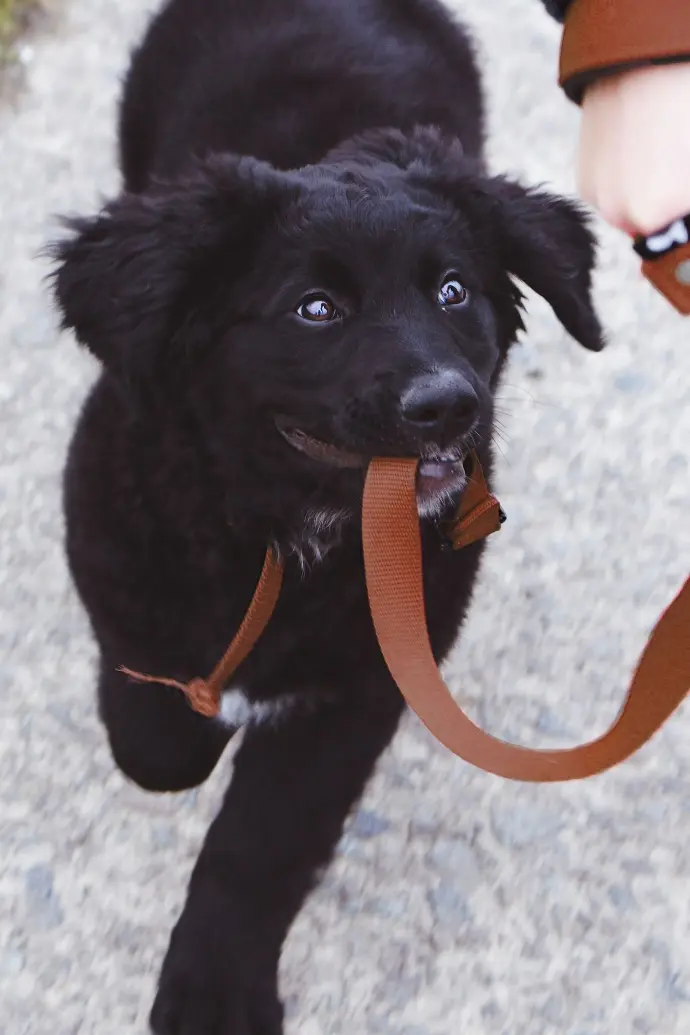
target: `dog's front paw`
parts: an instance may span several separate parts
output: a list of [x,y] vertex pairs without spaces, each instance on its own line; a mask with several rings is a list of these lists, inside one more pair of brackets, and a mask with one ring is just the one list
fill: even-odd
[[274,988],[258,985],[250,985],[227,969],[218,966],[218,961],[204,960],[171,961],[168,957],[150,1017],[151,1028],[155,1035],[283,1035],[283,1010]]
[[251,951],[240,934],[223,927],[231,918],[222,910],[211,915],[207,910],[191,912],[189,902],[173,934],[162,971],[157,994],[150,1016],[151,1029],[157,1035],[283,1035],[283,1010],[277,992],[277,975],[257,974],[246,954]]

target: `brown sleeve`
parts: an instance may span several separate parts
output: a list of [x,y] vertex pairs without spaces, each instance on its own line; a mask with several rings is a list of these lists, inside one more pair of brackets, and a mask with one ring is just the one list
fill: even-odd
[[612,72],[653,64],[690,60],[690,0],[573,0],[567,10],[561,49],[559,82],[571,100],[580,103],[585,88],[595,79]]

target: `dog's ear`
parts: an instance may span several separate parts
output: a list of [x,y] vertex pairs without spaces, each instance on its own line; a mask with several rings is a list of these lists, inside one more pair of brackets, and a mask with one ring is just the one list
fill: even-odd
[[604,334],[592,302],[592,273],[596,256],[596,243],[583,210],[572,201],[540,190],[530,190],[503,178],[490,180],[490,203],[497,245],[507,270],[526,284],[546,300],[565,329],[584,346],[593,351],[600,351],[605,345]]
[[490,251],[504,270],[530,287],[548,302],[560,322],[573,337],[589,350],[600,351],[605,345],[604,335],[592,302],[592,275],[596,254],[596,242],[583,209],[574,202],[539,189],[530,189],[503,177],[487,177],[462,167],[460,173],[447,164],[432,175],[433,187],[451,201],[473,227],[483,252]]
[[289,191],[285,175],[254,159],[214,156],[199,162],[183,177],[171,183],[156,182],[143,194],[124,194],[108,204],[96,217],[64,220],[69,235],[51,245],[48,252],[57,263],[53,275],[54,292],[64,327],[73,329],[78,339],[116,376],[134,386],[153,372],[156,358],[190,317],[220,254],[225,277],[235,264],[238,273],[246,269],[252,246],[266,220],[273,216]]
[[593,307],[591,295],[591,279],[595,258],[595,240],[588,227],[585,213],[575,203],[543,191],[527,189],[503,177],[487,177],[481,160],[464,154],[461,142],[432,126],[420,126],[407,133],[394,129],[379,129],[366,132],[347,141],[332,152],[328,159],[371,165],[386,163],[402,170],[411,182],[441,192],[471,222],[475,222],[477,235],[483,243],[489,240],[504,269],[527,284],[548,302],[567,331],[586,348],[597,351],[604,347],[603,332]]

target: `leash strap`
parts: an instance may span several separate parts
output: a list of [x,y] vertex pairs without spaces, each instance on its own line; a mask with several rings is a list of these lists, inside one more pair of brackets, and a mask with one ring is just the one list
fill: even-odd
[[[232,675],[249,654],[269,623],[280,595],[284,572],[283,562],[269,547],[255,592],[240,627],[221,660],[207,679],[197,677],[186,683],[171,678],[147,675],[124,666],[117,668],[120,672],[136,682],[147,684],[156,684],[179,690],[185,694],[192,708],[203,716],[211,718],[219,715],[222,694]],[[458,549],[498,529],[505,518],[497,500],[490,495],[480,466],[473,454],[471,477],[454,520],[446,531],[450,542]]]
[[659,621],[640,660],[622,710],[608,732],[588,744],[564,750],[532,750],[502,741],[479,729],[454,701],[437,668],[428,637],[422,579],[422,556],[415,483],[416,460],[376,459],[369,465],[363,501],[363,536],[365,571],[372,618],[385,661],[404,698],[435,737],[460,758],[484,770],[511,780],[550,782],[579,779],[600,773],[623,761],[647,742],[679,705],[690,688],[690,579]]
[[454,549],[461,549],[498,531],[505,520],[505,515],[497,499],[490,493],[480,464],[476,454],[472,453],[467,462],[470,466],[468,483],[463,493],[459,508],[453,520],[445,531]]
[[[483,770],[509,779],[538,782],[577,780],[607,770],[630,756],[652,737],[683,700],[690,687],[690,579],[660,619],[641,658],[621,712],[607,733],[590,743],[566,750],[532,750],[499,740],[477,727],[455,702],[440,675],[428,637],[423,589],[421,540],[416,499],[417,459],[374,459],[369,466],[364,491],[362,521],[365,574],[371,614],[383,657],[402,695],[433,735],[454,754]],[[253,598],[237,633],[208,679],[197,678],[188,683],[150,676],[123,667],[119,670],[140,683],[156,683],[182,690],[195,710],[206,717],[217,716],[224,687],[266,628],[279,598],[283,579],[283,563],[269,548]],[[497,500],[489,493],[480,465],[476,457],[457,517],[447,531],[454,548],[461,549],[499,529],[504,517]]]
[[188,683],[179,682],[173,679],[148,676],[122,666],[118,670],[139,683],[155,683],[181,690],[187,697],[193,709],[206,717],[214,717],[219,713],[222,693],[233,673],[246,658],[265,629],[274,611],[281,591],[283,578],[283,563],[270,548],[266,554],[262,571],[254,594],[240,627],[221,660],[207,679],[196,678]]

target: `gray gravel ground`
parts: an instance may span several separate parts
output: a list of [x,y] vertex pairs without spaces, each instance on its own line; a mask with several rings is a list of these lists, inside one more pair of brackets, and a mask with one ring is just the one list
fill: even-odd
[[[231,761],[197,794],[153,798],[127,785],[113,767],[92,707],[93,650],[62,561],[59,476],[68,434],[94,368],[67,337],[59,338],[41,281],[45,270],[35,259],[56,211],[89,210],[117,184],[113,169],[114,103],[128,48],[143,26],[147,5],[138,0],[64,0],[58,16],[23,45],[26,86],[0,109],[0,646],[3,656],[0,734],[0,1026],[7,1035],[142,1034],[159,964],[202,835],[218,801]],[[443,752],[411,717],[391,749],[340,846],[337,861],[291,934],[282,969],[290,1034],[365,1033],[372,1035],[679,1035],[690,1030],[689,795],[690,713],[686,707],[638,757],[611,774],[569,787],[512,785],[474,771]],[[490,550],[472,617],[447,673],[459,696],[489,729],[534,744],[565,745],[610,721],[648,629],[689,568],[690,328],[638,279],[627,244],[607,230],[596,291],[612,342],[605,356],[588,356],[567,339],[542,303],[534,304],[528,344],[517,350],[504,394],[506,437],[499,481],[510,522]],[[553,84],[558,32],[533,0],[462,0],[485,48],[492,103],[494,165],[571,192],[576,114]]]

